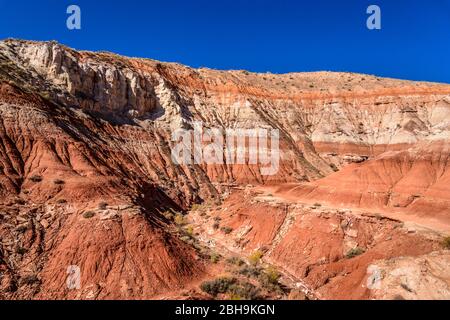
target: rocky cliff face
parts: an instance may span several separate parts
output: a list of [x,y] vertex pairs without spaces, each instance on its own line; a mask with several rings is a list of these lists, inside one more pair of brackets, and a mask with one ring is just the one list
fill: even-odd
[[[292,203],[323,203],[334,208],[347,207],[379,213],[424,225],[440,231],[448,231],[450,211],[449,167],[450,85],[404,81],[357,74],[321,72],[278,75],[190,68],[146,59],[127,58],[108,53],[79,52],[54,42],[45,43],[14,40],[0,42],[0,251],[0,298],[150,298],[194,288],[197,282],[212,272],[204,251],[179,238],[184,229],[173,225],[174,212],[185,212],[195,203],[207,203],[212,208],[221,205],[233,191],[229,186],[264,185],[277,187],[271,192]],[[171,159],[171,134],[178,129],[190,129],[200,120],[206,128],[278,129],[280,133],[281,162],[279,171],[274,176],[264,176],[260,165],[205,164],[177,165]],[[236,229],[249,225],[255,232],[254,239],[264,238],[273,245],[267,260],[283,265],[291,264],[293,258],[284,255],[296,233],[290,224],[283,224],[284,234],[270,236],[252,224],[259,224],[256,217],[233,222]],[[81,266],[83,287],[77,291],[68,290],[65,282],[67,266]],[[304,260],[290,270],[299,279],[307,277],[312,266],[318,266],[319,252]],[[434,237],[413,254],[427,254],[437,248]],[[342,258],[343,235],[338,235],[332,247],[339,253],[330,260]],[[336,294],[335,289],[316,284],[314,288],[329,298]],[[402,251],[381,258],[389,258],[406,253]],[[380,256],[370,254],[367,263]],[[367,297],[367,291],[355,297]],[[270,224],[278,220],[269,216]],[[248,248],[257,249],[258,243]]]

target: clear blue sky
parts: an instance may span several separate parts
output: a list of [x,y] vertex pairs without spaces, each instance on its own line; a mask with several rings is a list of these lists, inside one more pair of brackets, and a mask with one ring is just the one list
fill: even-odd
[[[221,69],[245,69],[257,72],[270,71],[276,73],[325,70],[358,72],[405,79],[436,81],[450,83],[450,0],[337,0],[333,1],[317,0],[306,1],[296,0],[134,0],[121,1],[107,0],[42,0],[36,1],[0,0],[0,38],[10,37],[37,40],[55,40],[78,49],[110,51],[130,56],[146,57],[164,61],[173,61],[196,67],[202,66]],[[366,10],[369,4],[378,4],[382,10],[382,31],[369,31],[366,27]],[[78,4],[82,11],[82,31],[69,31],[66,27],[66,9],[69,4]]]

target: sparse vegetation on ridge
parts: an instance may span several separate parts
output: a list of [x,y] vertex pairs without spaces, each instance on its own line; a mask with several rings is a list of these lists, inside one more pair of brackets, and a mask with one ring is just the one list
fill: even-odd
[[363,248],[358,247],[350,250],[346,253],[346,258],[349,259],[356,257],[366,252],[365,251]]

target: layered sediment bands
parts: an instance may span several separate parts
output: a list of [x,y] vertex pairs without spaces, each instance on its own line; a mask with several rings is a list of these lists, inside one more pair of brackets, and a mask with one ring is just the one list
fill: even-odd
[[[0,44],[0,298],[41,298],[120,299],[176,296],[216,270],[200,252],[190,244],[179,240],[180,231],[168,217],[175,212],[186,212],[195,203],[206,203],[239,232],[238,251],[244,254],[263,246],[268,248],[267,258],[317,291],[317,296],[364,298],[369,294],[358,289],[354,295],[340,295],[338,287],[352,288],[360,285],[366,265],[376,259],[388,259],[400,255],[426,255],[436,249],[438,240],[396,231],[396,223],[386,218],[352,218],[338,208],[350,207],[443,230],[449,225],[449,206],[448,146],[450,122],[450,85],[395,80],[357,74],[322,72],[279,75],[191,68],[176,64],[136,58],[128,58],[109,53],[77,51],[56,43],[7,40]],[[172,134],[180,129],[192,130],[199,121],[204,128],[275,129],[279,131],[280,159],[279,170],[272,176],[263,175],[263,164],[175,164],[172,157]],[[330,229],[332,224],[341,224],[351,218],[361,236],[357,242],[367,247],[367,260],[342,260],[343,254],[358,244],[347,239],[342,228]],[[273,198],[284,200],[282,208],[257,202],[258,195],[241,193],[239,198],[226,199],[231,187],[243,188],[249,184],[273,189]],[[69,291],[65,282],[69,265],[81,268],[81,290]],[[209,236],[233,248],[235,241],[212,230]],[[222,211],[224,200],[236,202],[238,214]],[[325,208],[310,211],[307,204],[327,204],[333,211],[329,214]],[[351,271],[355,278],[331,275]],[[301,243],[301,259],[292,247]],[[327,267],[321,277],[322,259]],[[413,242],[420,243],[415,250],[410,249]]]
[[[413,261],[423,255],[440,250],[441,246],[435,241],[440,237],[432,232],[405,226],[404,222],[365,212],[355,212],[351,210],[342,210],[297,203],[279,197],[275,194],[261,192],[250,188],[243,191],[236,191],[223,203],[220,209],[212,209],[209,213],[214,219],[205,218],[205,215],[194,214],[194,219],[204,235],[213,239],[236,254],[247,256],[258,250],[264,254],[264,259],[275,266],[292,280],[296,285],[314,293],[318,299],[369,299],[375,294],[369,280],[371,273],[369,267],[379,261],[389,261],[393,258],[407,256]],[[220,226],[231,228],[232,232],[227,235],[213,227],[215,221],[220,221]],[[448,257],[439,255],[439,259],[448,261]],[[350,254],[355,250],[359,250],[355,257]],[[422,291],[416,298],[425,298]],[[397,278],[392,273],[390,282]],[[446,291],[450,288],[445,284]],[[421,276],[416,277],[422,281]]]
[[334,206],[359,208],[371,210],[379,210],[395,217],[405,215],[410,219],[424,222],[428,221],[431,225],[434,219],[441,230],[449,230],[450,220],[450,206],[449,197],[450,191],[449,176],[449,145],[447,141],[440,140],[438,141],[424,141],[411,148],[401,151],[389,151],[363,163],[349,165],[340,171],[316,182],[294,186],[281,187],[280,191],[290,197],[312,203],[318,202]]
[[141,127],[154,127],[165,133],[165,139],[169,138],[170,132],[178,128],[189,128],[194,120],[204,122],[205,127],[271,128],[280,130],[283,144],[282,165],[287,169],[275,177],[261,177],[254,169],[238,170],[230,166],[208,170],[217,179],[246,182],[314,180],[327,175],[333,171],[334,166],[340,167],[346,164],[345,158],[348,154],[369,157],[400,146],[408,146],[428,137],[447,136],[450,110],[449,86],[385,79],[362,75],[331,73],[290,74],[286,75],[252,74],[237,71],[223,72],[206,69],[197,70],[175,64],[166,64],[144,59],[129,59],[106,53],[78,52],[55,43],[37,43],[9,41],[2,44],[2,53],[7,65],[17,71],[9,77],[45,92],[53,101],[85,111],[93,112],[107,120],[117,123],[134,123]]

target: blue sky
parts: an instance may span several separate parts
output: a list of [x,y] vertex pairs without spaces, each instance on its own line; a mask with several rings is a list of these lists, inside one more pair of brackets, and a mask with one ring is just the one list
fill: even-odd
[[[257,72],[270,71],[276,73],[325,70],[358,72],[405,79],[444,82],[450,83],[450,0],[370,0],[312,1],[290,0],[146,0],[115,1],[111,0],[67,0],[12,1],[0,0],[0,38],[10,37],[37,40],[55,40],[78,49],[110,51],[130,56],[146,57],[164,61],[175,61],[195,67],[203,66],[220,69],[244,69]],[[82,12],[82,30],[70,31],[66,28],[66,7],[71,4],[80,5]],[[366,9],[371,4],[380,5],[382,12],[382,30],[371,31],[366,28]]]

